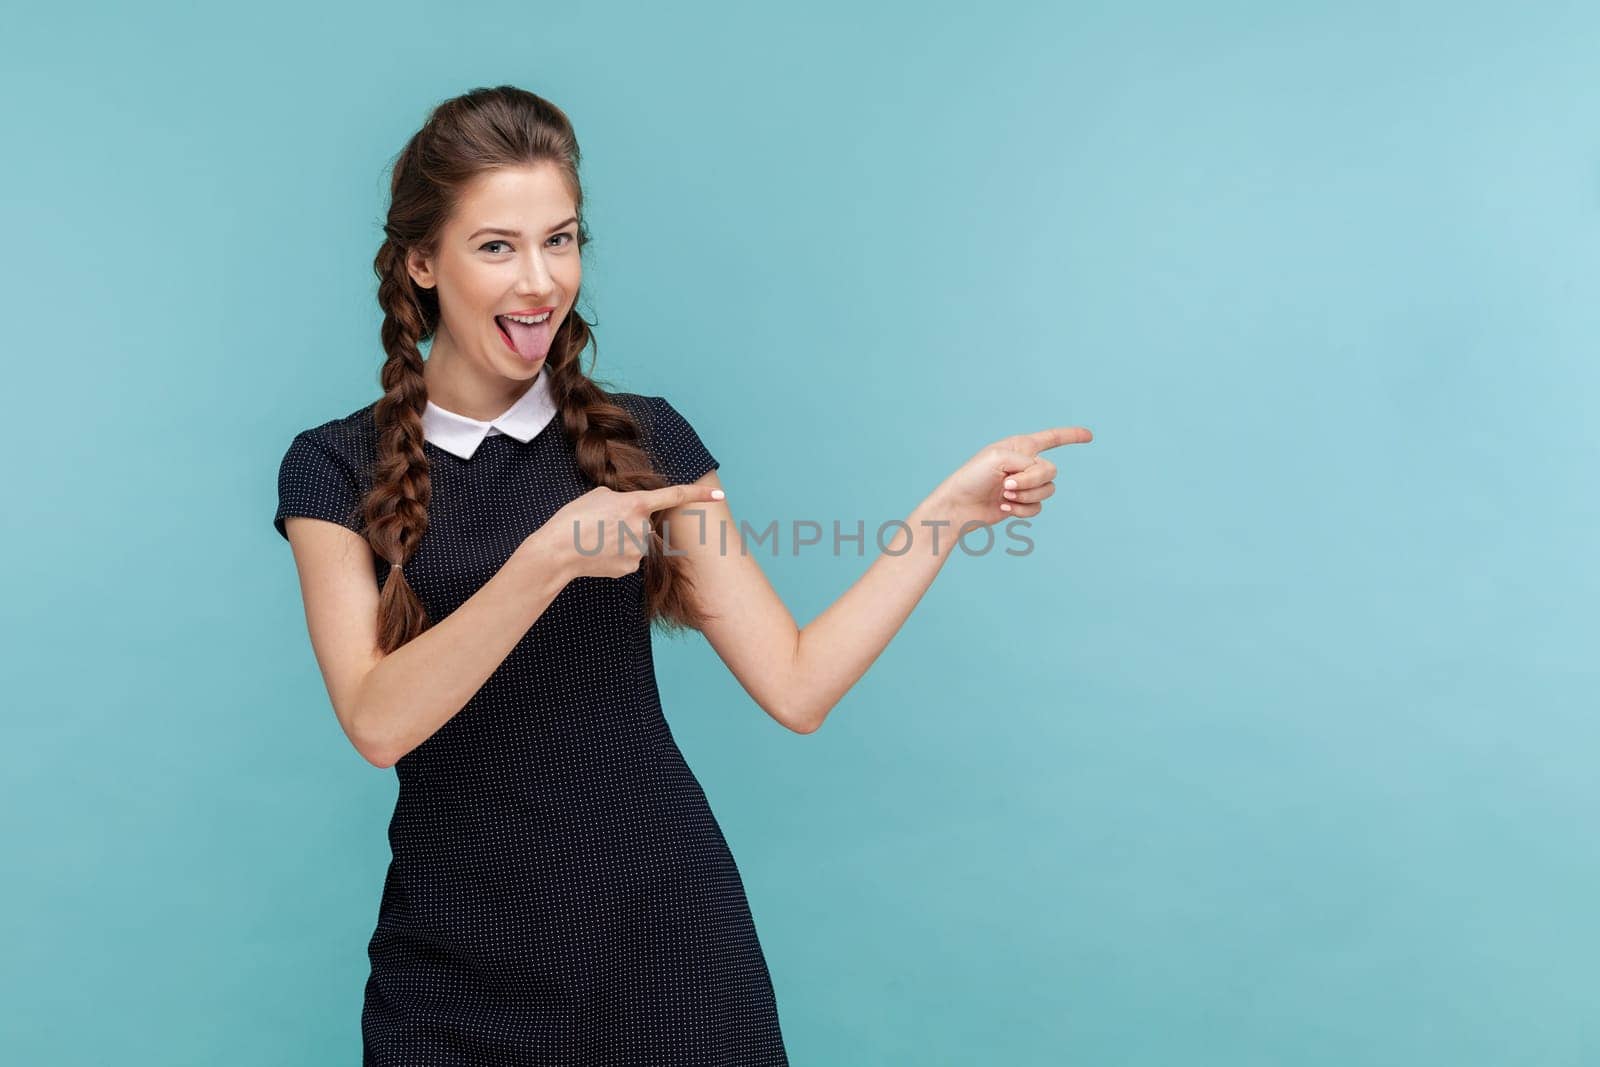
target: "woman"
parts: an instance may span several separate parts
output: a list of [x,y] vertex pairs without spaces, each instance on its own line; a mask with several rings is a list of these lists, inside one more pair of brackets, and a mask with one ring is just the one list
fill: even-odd
[[360,410],[298,433],[281,463],[276,527],[293,545],[312,643],[340,724],[367,761],[396,771],[400,789],[389,833],[392,852],[370,951],[362,1024],[365,1063],[787,1064],[773,989],[739,874],[722,833],[662,714],[652,663],[651,623],[700,630],[761,708],[791,731],[810,734],[881,652],[938,572],[958,530],[1039,513],[1057,469],[1038,452],[1091,436],[1076,427],[1008,438],[984,450],[930,494],[853,588],[802,632],[740,541],[710,451],[665,398],[603,390],[578,363],[593,334],[575,309],[586,241],[577,141],[565,113],[537,95],[508,86],[471,91],[438,107],[395,160],[384,240],[375,262],[383,314],[383,397]]

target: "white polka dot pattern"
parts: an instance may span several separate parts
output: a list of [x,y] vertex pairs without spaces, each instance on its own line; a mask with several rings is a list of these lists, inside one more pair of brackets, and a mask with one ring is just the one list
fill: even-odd
[[[640,572],[618,580],[584,575],[567,585],[462,710],[394,766],[401,786],[389,830],[392,857],[382,890],[361,1020],[365,1064],[714,1065],[787,1065],[772,984],[738,869],[698,780],[686,764],[662,713]],[[589,489],[557,417],[528,443],[491,433],[465,461],[426,441],[432,484],[429,528],[405,572],[435,623],[445,618],[492,576],[520,543],[561,507]],[[359,503],[377,447],[372,406],[297,434],[280,466],[277,530],[289,514],[322,518],[360,531]],[[719,465],[688,422],[662,397],[615,392],[612,397],[637,417],[653,464],[672,482],[692,482]],[[380,588],[389,564],[375,560]]]

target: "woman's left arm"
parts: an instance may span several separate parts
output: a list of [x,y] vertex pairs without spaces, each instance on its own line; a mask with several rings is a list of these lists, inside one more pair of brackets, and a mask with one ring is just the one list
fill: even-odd
[[[1036,516],[1055,488],[1056,465],[1037,454],[1053,447],[1093,440],[1083,427],[1060,427],[1006,438],[987,446],[948,478],[914,510],[883,551],[853,585],[805,627],[800,628],[745,545],[727,500],[689,504],[665,513],[668,550],[683,557],[699,602],[710,616],[702,632],[750,696],[779,723],[798,733],[814,732],[845,693],[866,673],[920,601],[963,532],[1008,518]],[[715,469],[699,479],[699,484],[723,487]]]

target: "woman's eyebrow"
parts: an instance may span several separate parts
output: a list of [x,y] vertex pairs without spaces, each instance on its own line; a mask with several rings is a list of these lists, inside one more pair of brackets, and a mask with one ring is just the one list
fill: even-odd
[[[522,232],[513,229],[490,227],[482,227],[469,236],[466,240],[472,240],[482,234],[492,234],[519,238],[523,236]],[[548,232],[553,232],[579,220],[575,215],[551,227]]]

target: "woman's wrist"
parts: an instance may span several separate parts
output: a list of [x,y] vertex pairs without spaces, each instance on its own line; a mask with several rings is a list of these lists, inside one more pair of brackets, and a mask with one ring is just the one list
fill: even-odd
[[536,581],[544,580],[554,583],[553,592],[558,592],[577,575],[571,564],[571,554],[563,551],[556,539],[559,535],[547,523],[525,538],[515,551],[527,573]]
[[952,500],[945,485],[941,484],[918,505],[914,512],[918,518],[930,521],[949,522],[952,529],[958,528],[961,522],[974,518]]

